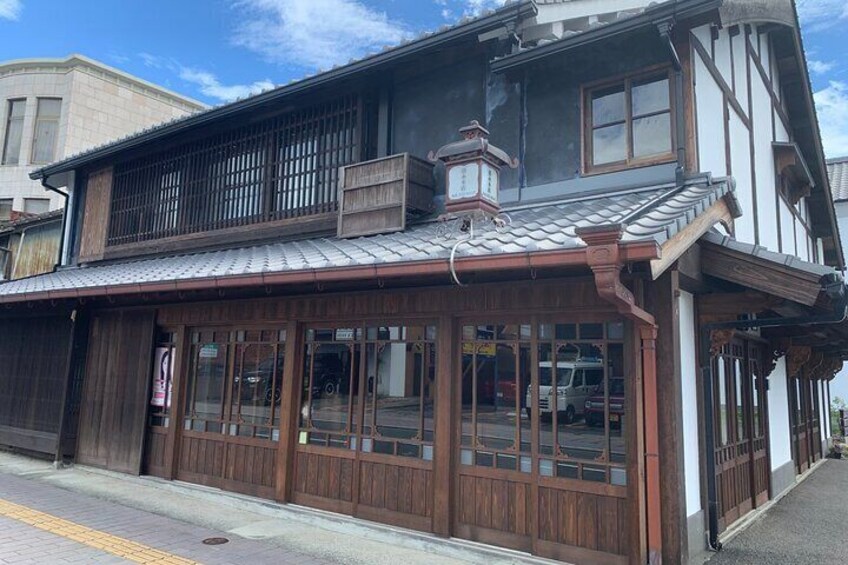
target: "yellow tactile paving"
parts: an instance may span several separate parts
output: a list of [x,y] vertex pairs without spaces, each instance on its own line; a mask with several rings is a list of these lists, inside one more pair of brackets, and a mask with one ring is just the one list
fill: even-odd
[[100,531],[85,527],[70,521],[4,500],[0,500],[0,516],[16,520],[40,529],[93,548],[119,556],[132,562],[153,565],[199,565],[198,562],[184,558],[129,540]]

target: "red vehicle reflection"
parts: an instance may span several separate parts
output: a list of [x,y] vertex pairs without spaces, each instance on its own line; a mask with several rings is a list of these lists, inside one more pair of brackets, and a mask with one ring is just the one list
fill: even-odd
[[[624,416],[624,405],[625,399],[624,382],[624,378],[613,378],[610,380],[609,401],[609,420],[612,425],[620,425],[621,421]],[[585,421],[588,426],[603,426],[604,414],[604,397],[602,385],[594,395],[588,398],[585,403]]]

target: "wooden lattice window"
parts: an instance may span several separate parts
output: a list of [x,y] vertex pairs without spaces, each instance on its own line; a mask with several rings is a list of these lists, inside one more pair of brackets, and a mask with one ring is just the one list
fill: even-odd
[[431,460],[433,456],[434,424],[434,406],[436,382],[436,327],[428,325],[386,325],[361,327],[326,327],[307,330],[301,400],[299,442],[303,444],[359,450],[363,452]]
[[361,160],[360,118],[362,113],[359,96],[346,96],[336,100],[224,132],[161,152],[117,165],[115,171],[107,245],[114,246],[334,211],[337,207],[338,168]]

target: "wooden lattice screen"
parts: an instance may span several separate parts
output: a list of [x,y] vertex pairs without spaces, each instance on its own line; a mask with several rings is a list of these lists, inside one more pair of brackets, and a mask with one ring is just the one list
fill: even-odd
[[360,161],[361,106],[359,96],[350,95],[333,101],[221,133],[156,154],[139,158],[116,166],[115,170],[107,245],[112,246],[334,211],[337,207],[337,188],[339,167]]

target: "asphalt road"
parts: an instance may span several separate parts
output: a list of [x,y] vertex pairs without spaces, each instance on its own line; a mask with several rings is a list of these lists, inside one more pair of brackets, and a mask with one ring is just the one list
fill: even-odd
[[722,551],[714,555],[708,565],[811,565],[848,563],[848,543],[845,538],[848,527],[848,460],[828,460],[803,482],[770,509],[755,523],[725,545]]

